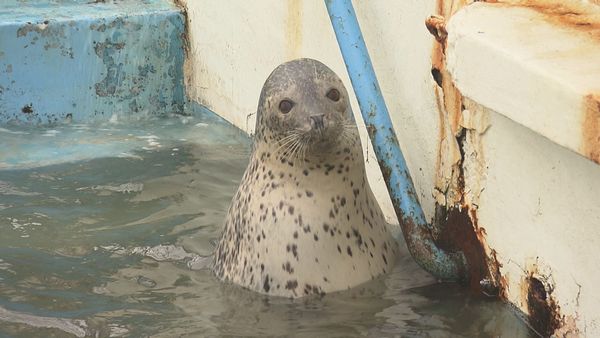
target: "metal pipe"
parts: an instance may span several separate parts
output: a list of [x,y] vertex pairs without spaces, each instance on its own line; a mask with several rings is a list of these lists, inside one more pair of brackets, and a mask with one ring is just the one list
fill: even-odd
[[432,235],[433,227],[427,223],[424,213],[419,203],[412,179],[402,153],[385,104],[352,4],[350,0],[325,0],[328,11],[345,64],[348,72],[372,143],[408,247],[411,254],[418,264],[439,279],[448,280],[457,280],[463,278],[467,270],[466,261],[462,253],[447,253],[436,245]]

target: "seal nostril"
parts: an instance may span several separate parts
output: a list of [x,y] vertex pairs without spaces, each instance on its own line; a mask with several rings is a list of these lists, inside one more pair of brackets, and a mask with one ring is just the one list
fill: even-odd
[[324,114],[319,114],[321,115],[314,115],[310,116],[311,125],[313,129],[315,129],[319,130],[324,129]]

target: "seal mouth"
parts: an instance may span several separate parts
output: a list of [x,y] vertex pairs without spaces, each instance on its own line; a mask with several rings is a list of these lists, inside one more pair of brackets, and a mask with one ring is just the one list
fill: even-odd
[[278,142],[277,154],[289,161],[302,160],[316,156],[336,152],[342,147],[347,147],[353,145],[358,137],[356,127],[353,121],[341,119],[334,121],[328,120],[322,115],[314,115],[310,117],[310,126],[306,126],[289,130]]

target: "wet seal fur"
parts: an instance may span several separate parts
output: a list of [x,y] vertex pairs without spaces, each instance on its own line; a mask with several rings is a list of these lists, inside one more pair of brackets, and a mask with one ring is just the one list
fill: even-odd
[[215,250],[213,268],[217,277],[265,294],[289,297],[299,297],[348,289],[390,271],[394,262],[398,247],[388,229],[384,217],[367,181],[358,131],[352,112],[347,92],[340,78],[324,64],[312,59],[298,59],[280,65],[271,73],[263,87],[258,106],[254,147],[249,164],[228,211],[222,236]]

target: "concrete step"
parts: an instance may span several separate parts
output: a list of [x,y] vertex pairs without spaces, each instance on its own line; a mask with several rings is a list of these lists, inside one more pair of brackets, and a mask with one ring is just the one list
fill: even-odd
[[183,65],[184,59],[183,42],[184,18],[180,10],[169,0],[3,0],[0,6],[0,124],[13,123],[45,124],[66,121],[88,122],[151,115],[160,115],[182,112],[184,103]]

